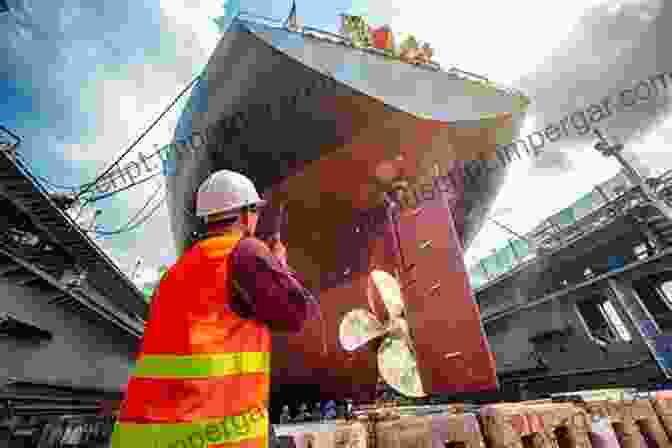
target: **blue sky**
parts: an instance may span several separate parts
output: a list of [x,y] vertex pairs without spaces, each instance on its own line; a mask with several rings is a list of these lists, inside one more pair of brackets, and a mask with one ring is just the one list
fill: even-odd
[[[20,150],[35,172],[61,185],[76,186],[93,179],[135,139],[206,63],[219,38],[211,18],[222,14],[224,2],[207,0],[121,0],[113,2],[91,2],[83,0],[7,0],[11,12],[0,14],[0,30],[9,37],[0,41],[0,60],[10,62],[0,68],[0,124],[15,131],[24,139]],[[507,2],[437,2],[433,0],[316,1],[298,0],[299,21],[310,26],[337,31],[339,12],[368,13],[375,24],[390,23],[395,31],[411,32],[434,46],[437,60],[445,67],[455,66],[522,89],[533,98],[525,132],[535,130],[578,108],[661,71],[672,71],[672,66],[664,66],[672,51],[662,43],[672,39],[662,23],[670,20],[670,8],[660,0],[568,0],[564,2],[513,1]],[[551,148],[538,160],[517,163],[496,205],[500,210],[500,219],[522,232],[545,216],[571,203],[574,198],[615,173],[618,166],[593,153],[590,138],[575,138]],[[667,149],[672,141],[672,125],[662,104],[648,105],[614,118],[609,133],[620,137],[648,166],[672,168]],[[132,233],[98,239],[99,244],[128,272],[140,256],[147,270],[174,260],[175,253],[167,213],[164,206],[150,221]],[[105,230],[117,229],[139,210],[163,181],[159,179],[98,203],[103,212],[97,222]],[[136,148],[147,155],[170,140],[182,102]],[[242,0],[242,9],[284,20],[291,6],[291,0]],[[496,227],[487,225],[469,254],[473,257],[485,254],[508,236]],[[533,211],[522,204],[537,203]],[[128,159],[137,159],[136,150]]]

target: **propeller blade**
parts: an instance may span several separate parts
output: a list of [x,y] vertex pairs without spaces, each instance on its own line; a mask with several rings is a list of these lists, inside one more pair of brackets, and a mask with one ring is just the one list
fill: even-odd
[[403,395],[410,397],[418,398],[426,396],[419,373],[417,369],[417,363],[415,358],[407,344],[404,337],[387,337],[381,345],[378,351],[378,366],[381,377],[393,388]]
[[382,299],[380,299],[378,289],[374,284],[373,279],[369,276],[367,283],[366,294],[370,310],[373,315],[380,321],[384,321],[385,315],[379,311],[380,306],[376,306],[378,305]]
[[354,351],[361,347],[370,341],[385,334],[385,330],[383,326],[372,313],[362,309],[356,309],[345,315],[340,325],[339,332],[339,337],[342,347],[347,351]]
[[371,278],[381,297],[390,316],[390,319],[394,319],[402,316],[404,309],[404,301],[403,303],[401,288],[397,280],[391,275],[384,271],[378,270],[371,271]]

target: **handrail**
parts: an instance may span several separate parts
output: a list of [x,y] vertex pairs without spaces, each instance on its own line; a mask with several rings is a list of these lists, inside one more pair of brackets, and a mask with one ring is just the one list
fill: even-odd
[[473,79],[479,82],[485,83],[491,86],[498,91],[505,93],[511,96],[516,96],[524,98],[528,97],[521,91],[517,89],[507,86],[505,86],[500,83],[495,82],[484,76],[463,70],[453,66],[449,69],[444,71],[446,73],[450,75],[454,75],[461,79]]
[[237,16],[238,18],[247,17],[252,17],[256,19],[261,19],[271,23],[282,24],[285,22],[282,20],[268,17],[247,11],[241,11]]
[[328,31],[315,28],[307,26],[303,26],[302,29],[308,31],[326,35],[332,37],[336,38],[342,41],[349,41],[351,40],[342,35]]
[[[554,225],[548,224],[530,232],[524,235],[535,246],[552,251],[560,247],[564,246],[588,233],[608,225],[620,216],[629,212],[635,208],[644,206],[650,203],[640,186],[634,186],[621,194],[599,205],[584,216],[574,220],[570,225]],[[531,256],[517,262],[504,271],[491,274],[481,267],[483,261],[490,257],[481,258],[469,268],[470,273],[475,270],[485,275],[484,283],[474,286],[478,290],[484,289],[490,284],[509,274],[516,269],[524,265],[535,262],[540,254],[532,252]],[[668,201],[672,200],[672,191],[664,191],[672,185],[672,169],[653,179],[659,182],[655,192],[663,192],[662,199]]]
[[[353,41],[346,36],[329,31],[307,26],[300,26],[295,29],[290,29],[284,25],[285,22],[278,19],[271,18],[248,12],[241,12],[238,16],[240,20],[261,23],[259,19],[272,24],[276,28],[280,28],[290,32],[318,39],[323,38],[320,35],[336,39],[343,45],[353,46]],[[473,78],[478,81],[486,83],[492,86],[496,90],[511,96],[515,96],[527,98],[524,93],[518,90],[507,86],[503,86],[488,79],[487,77],[453,67],[447,70],[442,69],[440,65],[433,61],[428,62],[406,62],[409,64],[435,71],[439,71],[446,74],[459,76],[469,79]],[[362,47],[361,50],[387,57],[391,56],[384,51],[374,47]]]

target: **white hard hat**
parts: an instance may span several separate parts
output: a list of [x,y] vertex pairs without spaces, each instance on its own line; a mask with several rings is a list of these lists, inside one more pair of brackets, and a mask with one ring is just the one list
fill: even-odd
[[245,176],[239,173],[227,170],[221,170],[211,174],[201,185],[197,193],[196,204],[196,214],[199,218],[214,214],[230,212],[230,216],[235,216],[240,209],[246,206],[257,205],[263,205],[267,202],[261,199],[252,181]]

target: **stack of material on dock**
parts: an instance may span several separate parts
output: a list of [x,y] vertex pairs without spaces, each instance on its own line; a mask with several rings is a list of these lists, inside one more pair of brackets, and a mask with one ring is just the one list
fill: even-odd
[[469,448],[485,448],[484,440],[481,431],[477,416],[472,413],[465,413],[456,415],[446,414],[433,415],[429,417],[431,420],[432,442],[432,448],[460,447]]
[[619,440],[608,416],[604,416],[592,415],[591,430],[590,436],[591,442],[593,448],[620,448]]
[[420,448],[432,448],[432,434],[430,417],[426,417],[405,416],[397,419],[377,422],[375,429],[375,447],[369,448],[405,448],[409,447]]
[[672,391],[658,391],[652,401],[655,410],[660,419],[665,430],[670,440],[672,440]]
[[591,448],[589,433],[591,428],[589,414],[574,404],[539,402],[531,404],[523,403],[506,403],[485,406],[482,410],[481,415],[484,435],[491,448],[507,448],[512,447],[521,448],[529,446],[536,448],[568,447],[577,448]]
[[431,414],[423,406],[416,409],[420,415],[408,415],[409,408],[372,408],[356,420],[298,425],[280,425],[278,435],[292,438],[291,448],[507,448],[672,448],[672,392],[657,393],[652,399],[600,400],[571,403],[559,403],[548,400],[483,405],[478,415],[463,405],[447,406]]
[[276,434],[280,440],[282,448],[367,448],[367,429],[364,423],[354,421],[350,422],[340,421],[334,421],[326,423],[314,423],[281,425],[276,427]]
[[672,444],[667,435],[652,404],[649,400],[622,400],[620,401],[599,401],[585,403],[584,408],[594,417],[608,417],[622,448],[638,448],[642,447],[663,448],[672,448]]

